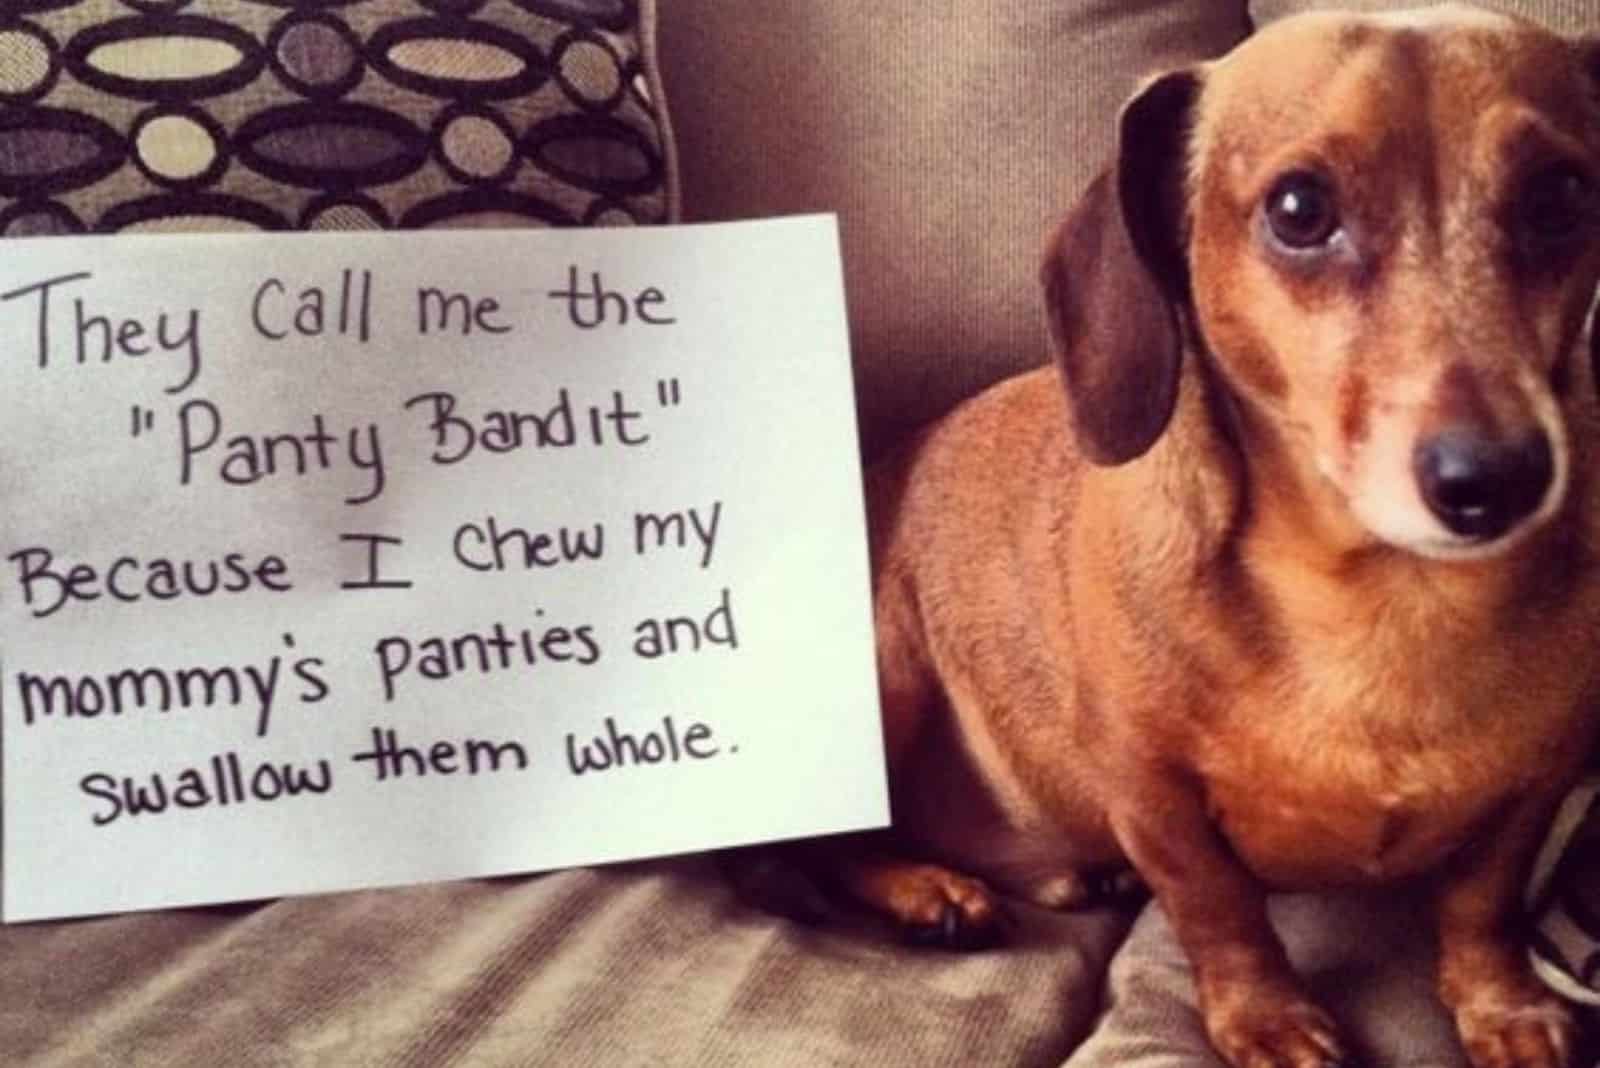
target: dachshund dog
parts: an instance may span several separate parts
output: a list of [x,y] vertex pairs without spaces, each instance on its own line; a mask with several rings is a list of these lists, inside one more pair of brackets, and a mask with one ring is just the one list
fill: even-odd
[[1550,1068],[1568,1063],[1575,1030],[1569,1012],[1534,980],[1517,936],[1519,895],[1545,825],[1591,748],[1600,688],[1600,522],[1596,508],[1600,418],[1590,312],[1600,275],[1600,45],[1564,40],[1526,22],[1457,6],[1384,16],[1307,14],[1275,23],[1222,59],[1153,79],[1122,110],[1115,164],[1090,187],[1053,237],[1042,274],[1056,363],[999,384],[942,418],[869,474],[880,692],[894,813],[892,837],[835,845],[829,865],[840,886],[925,940],[959,946],[987,941],[1002,923],[1001,889],[1056,908],[1083,905],[1131,869],[1164,908],[1193,966],[1208,1037],[1232,1065],[1301,1068],[1349,1063],[1336,1023],[1304,993],[1265,917],[1267,891],[1425,879],[1435,889],[1442,996],[1479,1068]]

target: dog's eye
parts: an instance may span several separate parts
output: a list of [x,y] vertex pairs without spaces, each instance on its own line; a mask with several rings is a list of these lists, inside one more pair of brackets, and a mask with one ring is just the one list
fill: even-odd
[[1340,222],[1333,194],[1324,181],[1312,173],[1296,171],[1284,176],[1274,184],[1265,204],[1266,220],[1275,238],[1289,248],[1304,249],[1322,245],[1328,241],[1338,229]]
[[1520,221],[1528,234],[1539,241],[1556,242],[1572,236],[1595,215],[1595,191],[1590,181],[1578,167],[1569,163],[1559,163],[1538,172],[1524,185],[1519,204]]

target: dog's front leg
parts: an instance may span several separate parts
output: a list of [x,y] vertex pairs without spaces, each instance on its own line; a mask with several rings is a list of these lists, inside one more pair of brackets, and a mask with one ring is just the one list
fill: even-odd
[[1529,964],[1522,934],[1520,899],[1532,859],[1558,799],[1542,796],[1517,802],[1500,817],[1499,825],[1463,851],[1442,877],[1438,902],[1441,996],[1453,1012],[1468,1056],[1476,1068],[1561,1068],[1569,1063],[1575,1033],[1572,1018],[1564,1004],[1538,981]]
[[1212,1043],[1235,1068],[1331,1068],[1348,1063],[1333,1020],[1306,995],[1267,919],[1265,888],[1244,868],[1206,812],[1199,789],[1177,773],[1152,772],[1123,791],[1129,802],[1112,813],[1113,826],[1123,848],[1164,909],[1193,966],[1206,1030]]

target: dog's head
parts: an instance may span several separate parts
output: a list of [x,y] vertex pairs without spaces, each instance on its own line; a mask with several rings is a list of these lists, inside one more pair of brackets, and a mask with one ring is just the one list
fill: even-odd
[[1043,275],[1050,321],[1081,447],[1098,464],[1126,463],[1148,450],[1172,420],[1184,349],[1204,350],[1246,421],[1268,426],[1309,477],[1331,481],[1341,505],[1370,535],[1402,549],[1439,558],[1479,557],[1506,547],[1558,511],[1566,495],[1572,452],[1563,408],[1600,272],[1600,46],[1558,38],[1524,22],[1456,6],[1389,16],[1310,15],[1278,22],[1219,61],[1153,80],[1127,106],[1121,116],[1117,165],[1092,186],[1056,235]]

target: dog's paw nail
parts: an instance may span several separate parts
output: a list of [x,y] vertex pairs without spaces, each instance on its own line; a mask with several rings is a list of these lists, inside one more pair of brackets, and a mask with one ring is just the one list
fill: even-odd
[[1092,883],[1093,893],[1097,903],[1109,905],[1122,905],[1142,901],[1148,894],[1147,887],[1137,873],[1131,870],[1120,870],[1099,874]]
[[1575,1039],[1575,1027],[1569,1011],[1553,997],[1517,1002],[1487,1000],[1458,1009],[1457,1020],[1464,1045],[1475,1068],[1568,1068]]
[[941,919],[941,930],[944,943],[953,945],[957,944],[962,935],[963,917],[958,907],[952,903],[945,906]]
[[1214,1043],[1230,1063],[1249,1068],[1355,1068],[1355,1063],[1346,1052],[1331,1019],[1316,1006],[1305,1002],[1282,1003],[1268,1007],[1258,998],[1250,1003],[1207,1021]]
[[890,916],[897,920],[905,939],[912,944],[966,950],[989,948],[1000,941],[1007,923],[1002,904],[982,881],[940,867],[929,865],[902,865],[880,874],[876,888],[880,905]]
[[982,917],[970,917],[956,903],[946,903],[935,922],[902,924],[903,937],[910,945],[959,950],[977,950],[990,948],[1002,941],[1003,933],[1000,910],[985,913]]
[[1041,879],[1027,888],[1026,895],[1035,903],[1046,908],[1063,911],[1125,905],[1143,900],[1149,894],[1139,876],[1130,869],[1091,873],[1063,872]]
[[1001,941],[1003,932],[1000,920],[1000,911],[996,909],[976,917],[967,915],[959,905],[951,903],[945,906],[937,926],[930,929],[932,937],[929,943],[950,949],[963,950],[979,950],[993,947]]

